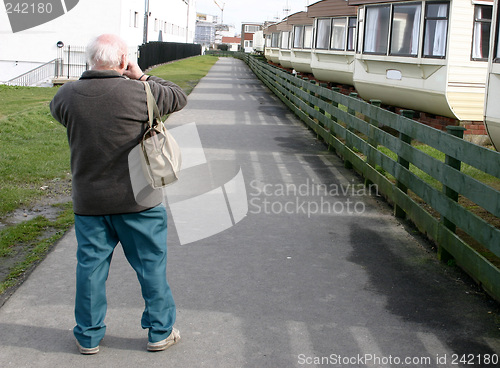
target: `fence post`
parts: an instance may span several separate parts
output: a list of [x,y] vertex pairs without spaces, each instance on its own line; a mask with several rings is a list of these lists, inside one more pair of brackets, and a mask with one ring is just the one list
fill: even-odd
[[[315,104],[313,102],[309,102],[308,105],[313,109],[315,108]],[[315,94],[312,90],[311,90],[309,90],[309,95],[313,96],[314,98]],[[316,85],[316,80],[310,80],[309,82],[314,85]],[[314,120],[314,116],[311,114],[309,114],[309,117],[313,120]]]
[[69,80],[70,77],[70,65],[71,51],[71,47],[72,46],[68,45],[68,61],[67,76]]
[[[340,88],[338,87],[334,87],[333,86],[332,91],[339,93],[340,93]],[[331,103],[334,107],[338,108],[338,102],[336,101],[332,101]],[[339,122],[338,121],[337,117],[332,115],[331,119],[335,122]]]
[[[322,101],[327,101],[326,97],[322,94],[319,95],[321,96],[319,96]],[[320,83],[320,86],[326,89],[327,87],[327,83]],[[319,107],[319,112],[323,115],[325,115],[325,110],[320,108]],[[319,125],[324,128],[326,126],[321,122],[319,122]]]
[[[350,134],[347,132],[352,132],[350,133],[355,134],[355,129],[350,126],[346,121],[345,123],[347,126],[346,138],[346,142],[345,143],[348,148],[352,150],[353,149],[353,145],[352,143]],[[344,167],[348,169],[352,169],[353,167],[352,163],[348,160],[344,160]],[[347,107],[349,116],[350,115],[355,116],[356,112],[352,107],[348,106]],[[350,93],[349,96],[353,98],[357,98],[358,94],[354,92]]]
[[[374,132],[375,131],[374,127],[378,127],[378,121],[374,118],[369,117],[369,121],[368,121],[371,126],[370,129],[370,133],[368,139],[368,143],[376,149],[378,149],[378,142],[373,138]],[[375,168],[376,166],[373,155],[374,156],[375,155],[370,152],[368,154],[367,160],[367,164]],[[369,103],[377,108],[380,108],[381,104],[381,100],[371,99]],[[369,186],[369,185],[373,184],[369,179],[365,179],[365,186]]]
[[[459,126],[446,126],[447,133],[457,137],[463,140],[463,135],[466,128]],[[445,157],[445,164],[459,171],[461,170],[461,161],[451,156],[447,155]],[[443,185],[443,191],[445,195],[453,201],[458,202],[459,197],[459,193],[453,190],[447,186]],[[438,258],[443,261],[447,262],[453,258],[451,254],[441,247],[438,247]],[[447,217],[442,216],[441,221],[444,226],[450,230],[455,233],[456,231],[456,225],[446,218]]]
[[[336,152],[336,150],[333,145],[329,144],[328,147],[329,151],[334,152]],[[333,99],[332,99],[331,103],[334,107],[338,108],[338,102]],[[338,93],[340,92],[340,88],[336,87],[332,87],[331,90],[334,92]],[[331,120],[335,123],[337,123],[338,120],[336,116],[332,115],[331,116]],[[336,137],[336,133],[335,133],[334,129],[330,129],[330,134],[335,137]]]
[[[404,210],[399,206],[395,204],[394,211],[394,215],[399,218],[405,218],[406,214]],[[398,155],[397,161],[403,168],[409,169],[409,162]],[[399,137],[403,142],[411,145],[411,137],[407,135],[400,132]],[[414,111],[410,110],[402,110],[400,114],[407,118],[413,118]],[[402,183],[396,179],[396,186],[402,191],[406,194],[408,192],[408,188]]]

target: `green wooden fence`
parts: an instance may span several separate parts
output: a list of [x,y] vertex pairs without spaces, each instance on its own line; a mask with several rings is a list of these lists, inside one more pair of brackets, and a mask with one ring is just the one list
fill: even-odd
[[[500,302],[500,270],[454,232],[458,227],[494,255],[500,258],[500,230],[468,210],[457,202],[459,195],[464,196],[497,218],[500,216],[500,192],[460,171],[461,161],[489,175],[500,178],[500,153],[460,139],[463,129],[459,127],[451,127],[448,133],[429,127],[404,116],[380,108],[378,102],[367,103],[354,95],[348,96],[291,75],[249,55],[241,54],[241,58],[246,62],[257,76],[273,92],[320,137],[344,159],[346,166],[352,167],[364,176],[367,181],[377,185],[378,189],[394,206],[396,216],[408,218],[424,233],[438,245],[438,257],[444,260],[452,258],[493,297]],[[412,139],[432,147],[445,154],[444,162],[432,157],[411,145]],[[442,183],[442,189],[436,188],[420,178],[409,169],[413,165]],[[426,210],[409,191],[413,193],[440,215],[439,219]],[[385,147],[396,155],[396,160],[380,151],[379,147]],[[395,183],[382,173],[381,169],[395,178]],[[380,128],[381,125],[393,129],[392,133]]]

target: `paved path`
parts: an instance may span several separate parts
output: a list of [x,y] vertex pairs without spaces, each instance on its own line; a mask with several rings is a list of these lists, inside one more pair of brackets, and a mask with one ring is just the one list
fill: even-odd
[[472,365],[453,364],[454,355],[473,354],[471,362],[477,363],[500,351],[498,306],[476,291],[459,272],[437,262],[426,246],[395,220],[386,204],[374,195],[361,190],[359,178],[343,168],[341,161],[330,153],[254,76],[242,61],[222,58],[190,95],[188,106],[168,120],[173,125],[195,122],[207,160],[231,160],[241,168],[248,196],[248,214],[233,227],[205,239],[181,245],[174,223],[170,216],[168,275],[178,307],[177,325],[182,335],[181,343],[160,354],[145,352],[146,332],[139,327],[143,304],[135,275],[124,259],[121,249],[117,248],[108,282],[109,307],[107,319],[108,329],[99,354],[90,357],[78,354],[72,337],[75,254],[76,245],[74,231],[70,231],[0,310],[0,367],[229,367],[299,367],[303,366],[372,367],[468,367]]

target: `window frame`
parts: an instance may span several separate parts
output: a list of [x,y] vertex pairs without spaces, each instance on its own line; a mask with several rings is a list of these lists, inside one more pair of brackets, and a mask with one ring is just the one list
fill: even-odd
[[[304,37],[304,25],[294,25],[293,28],[293,41],[292,48],[295,49],[303,49]],[[301,30],[300,31],[297,35],[297,29]],[[297,44],[297,40],[299,44],[298,46]]]
[[[447,49],[449,38],[449,22],[450,16],[449,18],[450,12],[450,1],[431,1],[433,2],[425,1],[425,6],[424,17],[423,37],[421,53],[421,58],[438,59],[447,59]],[[446,40],[444,48],[444,55],[440,56],[430,55],[425,54],[426,43],[426,39],[428,27],[428,21],[438,21],[441,20],[446,20]],[[447,12],[445,17],[428,17],[428,7],[431,5],[438,5],[436,4],[447,5]]]
[[[316,28],[314,45],[314,49],[321,50],[330,50],[330,48],[332,25],[333,18],[317,18],[316,21]],[[326,44],[326,48],[324,47],[318,47],[318,41],[319,31],[318,33],[319,27],[319,22],[321,21],[327,21],[329,24],[329,31],[327,35]]]
[[[392,10],[392,4],[384,4],[380,5],[373,5],[365,6],[364,23],[363,40],[362,45],[362,51],[361,49],[362,54],[371,55],[383,55],[387,56],[390,43],[391,32]],[[387,37],[386,41],[385,52],[373,51],[366,51],[367,33],[367,28],[369,24],[368,19],[369,10],[377,8],[382,9],[384,8],[388,9],[389,21],[387,27]],[[375,47],[376,49],[376,44]]]
[[[314,37],[314,29],[313,25],[310,25],[306,24],[304,25],[294,25],[293,28],[293,40],[292,49],[305,49],[312,50],[314,43],[315,38]],[[306,28],[310,29],[310,41],[308,46],[306,47],[305,42],[306,44]],[[297,37],[296,30],[297,29],[301,29],[301,30],[299,35],[300,47],[296,46]]]
[[[493,49],[492,62],[495,63],[500,63],[500,23],[499,25],[500,19],[500,6],[497,6],[496,20],[493,32],[494,32],[493,43],[494,41]],[[495,18],[495,14],[494,13],[493,18]]]
[[271,35],[271,48],[279,48],[280,38],[280,33],[278,32],[273,32]]
[[[422,21],[422,2],[407,2],[401,3],[392,4],[391,8],[391,17],[389,35],[389,41],[388,46],[387,55],[392,56],[417,58],[419,54],[421,47],[420,48],[422,29],[421,25]],[[411,6],[417,6],[417,10],[419,8],[420,13],[420,17],[414,25],[417,24],[418,30],[418,34],[416,38],[417,44],[417,48],[416,53],[412,53],[410,49],[410,53],[401,53],[393,52],[392,50],[394,38],[394,24],[395,14],[396,8],[408,7]]]
[[[357,42],[356,38],[357,20],[357,16],[351,16],[347,17],[347,33],[346,46],[345,50],[354,52],[356,48],[356,44]],[[349,41],[351,38],[352,35],[352,48],[350,48]]]
[[[305,49],[312,50],[314,42],[314,29],[313,25],[303,25],[303,42],[302,40],[303,45],[303,49]],[[306,29],[309,29],[310,31],[310,36],[309,45],[306,46],[306,38],[307,32],[306,34]]]
[[[363,6],[358,13],[357,20],[357,37],[354,41],[355,48],[354,52],[366,55],[373,55],[412,58],[446,59],[448,54],[447,46],[449,41],[450,11],[451,6],[450,1],[424,1],[376,4]],[[414,54],[410,44],[410,53],[400,53],[392,51],[394,34],[394,16],[399,6],[410,6],[412,5],[418,5],[420,9],[420,17],[418,21],[414,19],[414,29],[418,28],[418,37],[415,37],[415,41],[419,43]],[[434,51],[433,45],[428,47],[427,43],[427,32],[433,31],[432,39],[433,43],[441,34],[436,33],[437,25],[443,24],[438,21],[445,21],[444,42],[443,51],[443,55],[436,55],[432,53],[426,53],[426,47]],[[379,20],[375,22],[370,20],[374,16],[371,9],[377,9],[388,17],[388,29],[384,28],[380,28],[378,22],[385,28],[385,23]],[[429,7],[435,5],[446,5],[446,14],[441,16],[429,16]],[[384,37],[372,38],[387,31],[387,39],[384,52],[378,44],[383,43]],[[369,27],[383,30],[377,34],[376,32],[366,32]],[[430,25],[435,22],[434,28]],[[359,37],[361,32],[363,37]]]
[[[348,22],[348,17],[334,17],[336,18],[332,18],[332,22],[330,40],[330,45],[329,43],[330,50],[335,51],[346,51],[347,43]],[[332,46],[335,46],[331,43],[334,41],[333,37],[334,25],[334,21],[336,20],[343,20],[344,22],[344,32],[342,42],[342,48],[336,48]]]
[[[491,36],[492,32],[492,26],[493,10],[491,5],[478,4],[474,4],[474,16],[472,37],[471,48],[471,61],[488,61],[490,49]],[[483,42],[487,42],[486,56],[478,57],[474,55],[475,51],[476,43],[476,24],[489,24],[489,34],[487,38]],[[483,8],[490,7],[492,11],[490,19],[484,18],[480,18],[478,19],[477,15],[477,11],[480,7]]]
[[[289,50],[290,48],[290,36],[291,32],[289,31],[281,31],[280,34],[279,47],[280,49]],[[283,35],[286,34],[287,34],[287,38],[286,39],[287,43],[284,47],[283,42]]]

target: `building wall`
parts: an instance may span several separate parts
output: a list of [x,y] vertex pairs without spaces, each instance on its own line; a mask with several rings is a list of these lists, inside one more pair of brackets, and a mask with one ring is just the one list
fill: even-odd
[[168,42],[193,43],[195,31],[196,14],[195,7],[195,0],[171,0],[165,1],[160,0],[150,1],[150,9],[151,15],[148,24],[148,41],[159,41],[160,30],[161,32],[162,41]]
[[[126,40],[131,51],[129,57],[133,59],[137,57],[135,50],[143,43],[145,4],[144,0],[86,0],[80,2],[72,9],[65,14],[53,20],[39,26],[19,32],[13,33],[4,7],[0,5],[0,82],[9,80],[56,58],[58,52],[57,43],[61,40],[65,45],[80,46],[86,46],[92,38],[103,33],[116,33]],[[182,34],[171,35],[167,32],[163,37],[163,41],[192,43],[194,38],[195,22],[195,0],[150,0],[149,41],[158,41],[158,32],[154,32],[154,21],[156,17],[185,30]],[[190,10],[188,15],[188,5],[189,1]],[[191,23],[188,27],[188,18]]]

